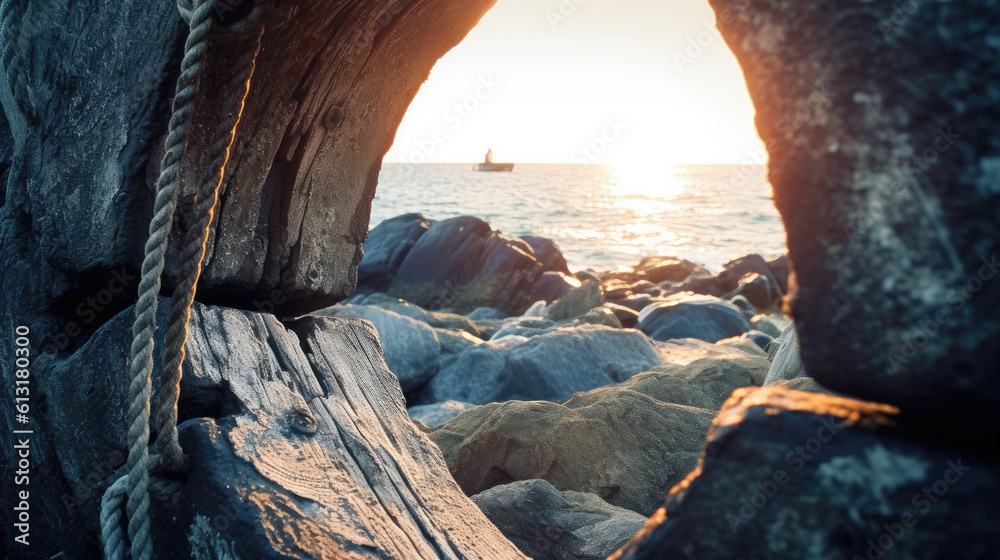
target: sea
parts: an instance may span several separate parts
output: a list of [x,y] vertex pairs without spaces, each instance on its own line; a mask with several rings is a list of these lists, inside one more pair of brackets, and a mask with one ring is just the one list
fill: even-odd
[[764,165],[698,165],[656,166],[632,172],[601,164],[517,164],[513,172],[477,172],[471,164],[432,164],[384,163],[372,208],[371,227],[398,214],[416,212],[437,220],[464,215],[478,216],[509,237],[533,235],[555,239],[573,270],[625,270],[637,264],[643,256],[659,255],[686,258],[717,272],[725,261],[754,252],[769,258],[786,252],[783,225],[772,201],[772,192]]

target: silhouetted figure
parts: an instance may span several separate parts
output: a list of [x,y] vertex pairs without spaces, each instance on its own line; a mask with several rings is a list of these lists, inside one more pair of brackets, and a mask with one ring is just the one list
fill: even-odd
[[490,148],[486,154],[485,157],[484,163],[491,164],[493,163],[493,152],[491,148]]

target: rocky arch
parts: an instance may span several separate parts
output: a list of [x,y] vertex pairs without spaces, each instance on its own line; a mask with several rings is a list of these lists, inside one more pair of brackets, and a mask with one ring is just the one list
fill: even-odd
[[[407,105],[434,63],[491,8],[492,0],[276,0],[223,195],[200,298],[194,339],[199,347],[185,373],[185,446],[192,455],[191,482],[180,506],[158,504],[158,549],[169,555],[205,524],[224,519],[227,529],[197,534],[195,554],[228,547],[245,557],[352,556],[515,557],[514,551],[442,474],[441,458],[404,420],[400,400],[367,327],[347,320],[278,320],[325,306],[350,293],[382,155]],[[998,231],[997,153],[995,1],[964,6],[932,1],[904,10],[882,0],[860,4],[712,1],[715,11],[734,15],[720,28],[744,70],[771,158],[770,171],[798,280],[790,306],[800,325],[803,358],[812,375],[828,386],[861,397],[897,404],[920,430],[886,432],[912,455],[936,449],[924,430],[930,404],[947,411],[946,428],[963,432],[974,421],[997,433],[992,408],[1000,398],[995,285],[989,283]],[[0,307],[5,333],[25,324],[34,333],[35,457],[44,466],[34,503],[39,557],[95,555],[98,498],[122,459],[128,315],[150,201],[148,169],[163,131],[184,27],[172,2],[50,1],[4,3],[0,100],[7,118],[0,122],[4,294]],[[872,427],[894,412],[845,401],[833,404],[777,398],[739,402],[711,440],[701,472],[670,497],[696,496],[719,476],[710,459],[727,456],[721,438],[778,421],[748,412],[764,406],[808,423],[823,415],[872,416]],[[195,119],[209,123],[220,108],[212,96],[231,80],[226,64],[243,46],[220,22],[213,33],[207,80]],[[651,526],[629,554],[653,554],[694,534],[673,522]],[[304,455],[347,476],[331,481],[282,463]],[[965,306],[939,319],[956,283],[966,283]],[[318,425],[313,435],[294,428],[305,407]],[[716,513],[732,503],[690,500],[687,519],[698,520],[698,504],[711,504]],[[197,180],[200,164],[194,154],[183,163],[184,178]],[[338,516],[338,495],[361,515],[350,519]],[[12,336],[0,343],[6,363],[14,355]],[[15,419],[4,409],[5,444]],[[722,539],[719,554],[746,543]],[[995,457],[978,471],[995,477]],[[981,500],[961,494],[971,513]],[[5,525],[5,543],[11,548],[14,528]],[[950,447],[971,450],[961,438]]]

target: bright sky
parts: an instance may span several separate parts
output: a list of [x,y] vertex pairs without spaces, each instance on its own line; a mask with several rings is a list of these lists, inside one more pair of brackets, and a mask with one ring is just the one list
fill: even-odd
[[496,162],[610,163],[621,168],[671,164],[759,162],[763,148],[753,126],[753,111],[739,66],[714,27],[715,17],[706,0],[502,0],[458,46],[440,60],[408,110],[386,162],[479,162],[488,148],[493,148]]

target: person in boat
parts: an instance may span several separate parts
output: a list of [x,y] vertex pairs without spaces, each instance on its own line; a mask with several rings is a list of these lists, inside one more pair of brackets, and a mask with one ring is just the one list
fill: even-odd
[[491,148],[490,148],[486,154],[485,156],[484,163],[488,164],[492,164],[493,162],[493,152]]

